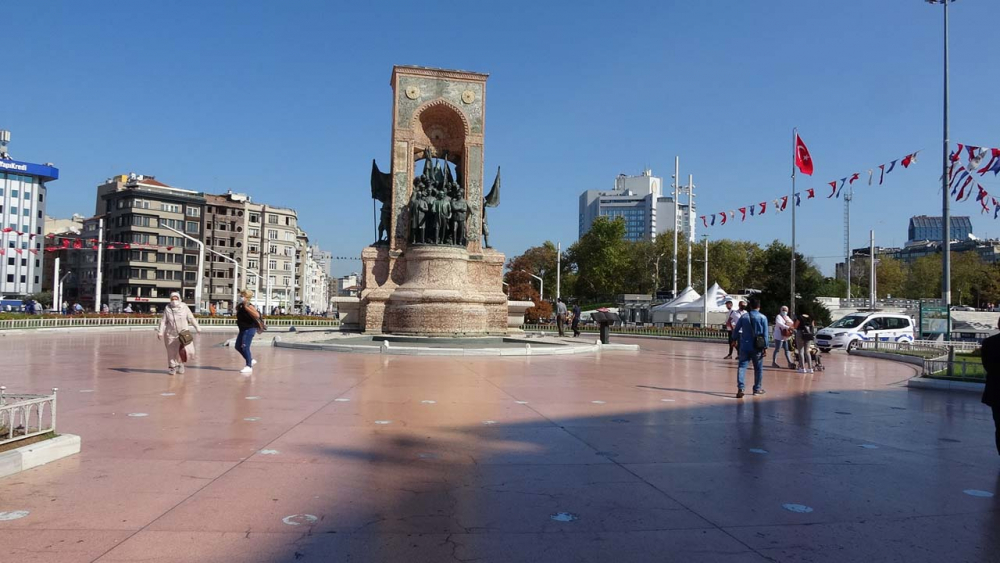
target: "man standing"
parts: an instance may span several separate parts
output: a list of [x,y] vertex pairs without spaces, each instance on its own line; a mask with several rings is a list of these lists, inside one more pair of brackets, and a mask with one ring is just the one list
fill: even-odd
[[573,336],[576,337],[580,336],[579,324],[581,317],[581,310],[579,304],[575,303],[572,309],[572,322],[571,327],[573,331]]
[[785,360],[788,364],[789,369],[794,369],[794,364],[791,359],[789,352],[789,339],[793,332],[791,328],[793,323],[791,319],[788,315],[790,309],[786,306],[782,306],[779,313],[776,317],[773,333],[774,349],[772,356],[772,367],[776,368],[780,367],[776,361],[779,349],[784,351]]
[[[982,402],[991,407],[996,430],[995,435],[997,451],[1000,455],[1000,333],[984,340],[981,349],[981,361],[987,373],[985,390],[983,395]],[[1000,321],[997,326],[1000,328]]]
[[726,328],[729,332],[729,352],[724,359],[731,359],[733,352],[737,345],[737,335],[735,331],[736,323],[739,319],[742,313],[742,309],[733,309],[733,300],[727,300],[725,304],[728,314],[726,324]]
[[558,332],[559,337],[564,337],[565,335],[564,329],[565,319],[567,312],[567,308],[561,297],[557,299],[556,315],[556,319]]
[[749,362],[753,361],[754,374],[755,378],[753,388],[753,395],[762,395],[766,392],[762,389],[763,359],[769,346],[768,339],[768,324],[766,318],[759,311],[760,304],[757,298],[752,297],[749,301],[750,312],[742,316],[737,322],[735,330],[739,338],[738,356],[739,360],[737,376],[738,390],[736,398],[744,398],[745,374]]

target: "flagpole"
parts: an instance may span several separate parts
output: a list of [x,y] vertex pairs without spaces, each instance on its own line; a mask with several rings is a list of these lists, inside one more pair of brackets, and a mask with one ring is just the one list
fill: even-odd
[[790,285],[791,291],[789,309],[790,313],[794,318],[795,312],[795,293],[796,265],[795,255],[796,251],[796,225],[795,216],[796,210],[795,193],[797,142],[797,128],[793,128],[793,161],[791,178],[792,182],[791,196],[792,200],[792,214],[791,253],[791,278]]

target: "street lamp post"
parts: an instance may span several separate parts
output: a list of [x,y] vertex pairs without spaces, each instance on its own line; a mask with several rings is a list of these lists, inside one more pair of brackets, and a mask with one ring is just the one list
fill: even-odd
[[948,49],[949,39],[948,6],[956,0],[925,0],[931,4],[943,4],[944,16],[944,36],[943,103],[943,146],[942,201],[942,299],[948,313],[948,321],[946,331],[946,339],[950,340],[951,325],[950,314],[951,300],[950,211],[949,188],[950,141],[949,136],[949,58]]
[[198,270],[196,278],[195,299],[195,304],[196,312],[200,312],[203,308],[202,303],[202,293],[205,253],[205,247],[204,242],[189,235],[177,229],[170,227],[165,224],[165,220],[161,219],[160,226],[166,229],[178,234],[187,239],[195,242],[199,247],[199,255]]
[[540,301],[544,301],[544,281],[542,278],[524,270],[520,270],[524,273],[526,273],[530,276],[536,279],[540,282]]

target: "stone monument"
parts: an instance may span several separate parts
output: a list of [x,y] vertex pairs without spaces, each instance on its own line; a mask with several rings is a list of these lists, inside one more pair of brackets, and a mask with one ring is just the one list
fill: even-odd
[[486,74],[411,66],[394,66],[390,83],[393,91],[392,153],[390,173],[382,173],[373,159],[371,179],[372,197],[382,203],[375,243],[362,251],[363,269],[360,299],[360,325],[365,333],[436,336],[479,336],[507,334],[508,306],[502,287],[503,254],[489,247],[486,208],[499,205],[500,185],[499,167],[490,191],[484,194],[484,138]]

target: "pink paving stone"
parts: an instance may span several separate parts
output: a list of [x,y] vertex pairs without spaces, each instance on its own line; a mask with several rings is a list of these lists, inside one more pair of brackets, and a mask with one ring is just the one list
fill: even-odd
[[[838,354],[824,357],[828,370],[808,377],[786,370],[767,370],[764,397],[735,401],[735,368],[718,345],[635,339],[642,351],[583,356],[515,358],[445,358],[341,354],[258,347],[253,377],[239,375],[240,360],[232,349],[210,346],[226,336],[205,333],[199,355],[184,375],[166,376],[162,345],[145,332],[0,334],[4,386],[28,392],[60,387],[59,430],[83,436],[81,454],[0,480],[0,512],[29,511],[25,518],[0,522],[0,561],[447,561],[455,558],[500,561],[591,561],[640,562],[669,556],[679,561],[942,561],[996,561],[1000,539],[1000,500],[964,495],[965,490],[999,491],[1000,459],[994,454],[991,416],[974,395],[908,390],[904,381],[915,374],[911,366]],[[787,504],[807,505],[813,512],[794,513],[782,507]]]

